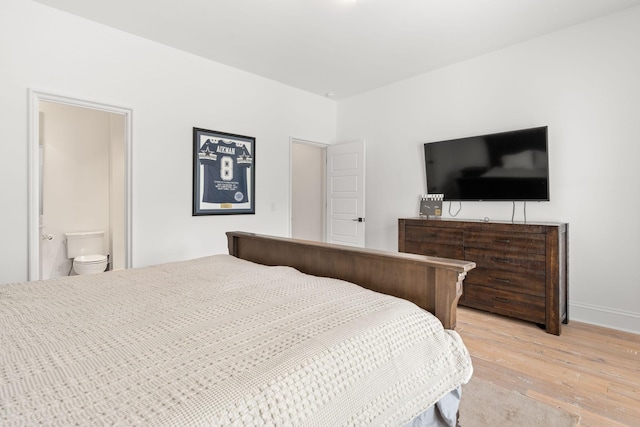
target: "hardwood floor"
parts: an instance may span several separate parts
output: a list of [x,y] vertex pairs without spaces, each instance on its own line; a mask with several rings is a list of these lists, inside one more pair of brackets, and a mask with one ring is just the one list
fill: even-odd
[[632,334],[573,321],[563,326],[561,336],[550,335],[533,324],[459,306],[456,331],[461,335],[472,356],[474,367],[474,375],[504,387],[515,390],[530,397],[564,409],[581,417],[580,426],[640,426],[640,335]]

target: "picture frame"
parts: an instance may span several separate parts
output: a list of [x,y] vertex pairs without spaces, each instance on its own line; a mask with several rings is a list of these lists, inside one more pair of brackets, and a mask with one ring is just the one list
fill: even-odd
[[255,214],[255,137],[234,134],[193,127],[193,183],[192,216],[208,215]]

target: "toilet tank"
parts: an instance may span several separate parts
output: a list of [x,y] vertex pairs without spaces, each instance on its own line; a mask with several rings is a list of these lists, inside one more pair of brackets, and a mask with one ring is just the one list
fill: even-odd
[[67,254],[67,258],[75,258],[82,255],[92,255],[97,254],[104,255],[104,231],[89,231],[85,232],[79,232],[65,233],[66,238]]

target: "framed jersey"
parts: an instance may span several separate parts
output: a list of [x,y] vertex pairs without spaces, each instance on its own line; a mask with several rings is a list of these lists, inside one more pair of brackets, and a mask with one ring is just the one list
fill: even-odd
[[192,215],[243,214],[255,214],[255,138],[251,137],[197,128],[193,128],[193,208]]

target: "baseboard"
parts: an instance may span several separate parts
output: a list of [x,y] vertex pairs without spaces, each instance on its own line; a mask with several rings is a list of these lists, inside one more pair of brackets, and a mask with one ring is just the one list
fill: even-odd
[[637,334],[640,334],[640,313],[637,313],[580,303],[571,303],[569,306],[569,321],[573,320],[597,325]]

